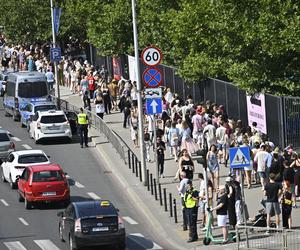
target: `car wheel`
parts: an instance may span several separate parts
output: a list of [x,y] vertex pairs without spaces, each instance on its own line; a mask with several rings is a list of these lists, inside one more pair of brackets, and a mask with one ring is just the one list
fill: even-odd
[[10,184],[9,182],[11,189],[16,189],[16,183],[13,182],[11,176],[10,177]]
[[59,225],[59,237],[62,242],[66,242],[65,241],[63,237],[62,228],[60,223]]
[[78,249],[74,246],[74,242],[71,235],[69,237],[69,244],[70,250],[76,250]]
[[18,201],[20,202],[24,202],[24,200],[23,196],[19,193],[19,196]]
[[30,209],[32,208],[32,203],[27,200],[25,196],[24,203],[25,201],[25,208],[29,210]]
[[1,178],[2,182],[7,182],[7,181],[4,176],[3,169],[2,170]]
[[66,208],[70,203],[70,199],[68,199],[63,201],[62,200],[61,204],[63,208]]

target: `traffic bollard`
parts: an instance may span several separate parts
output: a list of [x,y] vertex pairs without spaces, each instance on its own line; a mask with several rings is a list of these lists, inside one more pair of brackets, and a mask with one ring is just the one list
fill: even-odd
[[150,174],[150,185],[151,191],[151,195],[153,195],[153,176],[154,175]]
[[172,200],[172,193],[169,193],[169,205],[170,213],[170,217],[173,217],[173,213]]
[[139,177],[141,183],[142,181],[142,176],[141,165],[141,161],[137,162],[140,164],[138,164],[139,168]]
[[135,171],[134,165],[135,161],[135,156],[133,152],[131,156],[132,156],[132,173],[136,172]]
[[128,160],[129,170],[131,167],[131,159],[130,150],[128,150]]
[[154,178],[153,182],[154,180],[154,190],[155,200],[159,200],[157,198],[157,190],[156,179]]
[[150,180],[149,173],[149,169],[146,170],[147,180],[147,190],[150,191]]
[[168,211],[167,206],[167,197],[166,188],[163,188],[164,203],[164,207],[165,211]]
[[161,185],[159,182],[158,186],[159,194],[160,205],[163,206],[162,195]]
[[173,202],[174,215],[174,219],[175,223],[178,223],[177,214],[176,199],[174,199]]
[[138,173],[139,175],[138,170],[138,159],[136,156],[135,160],[135,164],[136,170],[135,168],[136,177],[138,177]]

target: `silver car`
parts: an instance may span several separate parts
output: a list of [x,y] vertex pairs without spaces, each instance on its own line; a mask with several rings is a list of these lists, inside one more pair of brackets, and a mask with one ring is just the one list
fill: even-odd
[[9,153],[15,150],[15,145],[11,139],[8,132],[6,130],[0,129],[0,164],[2,164],[2,160],[3,161],[8,157]]

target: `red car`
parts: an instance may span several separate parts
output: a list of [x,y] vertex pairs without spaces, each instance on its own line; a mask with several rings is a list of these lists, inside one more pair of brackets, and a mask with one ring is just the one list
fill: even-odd
[[70,201],[70,189],[65,174],[59,164],[47,164],[41,165],[29,166],[24,170],[18,181],[18,185],[19,199],[20,202],[25,201],[25,208],[30,209],[34,203],[45,202],[51,202],[58,201],[63,202],[66,206]]

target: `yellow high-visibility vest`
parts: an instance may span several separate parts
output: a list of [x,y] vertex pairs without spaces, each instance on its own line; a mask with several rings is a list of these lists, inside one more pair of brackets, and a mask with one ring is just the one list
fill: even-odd
[[87,125],[88,123],[87,115],[83,113],[81,113],[77,115],[78,120],[78,124],[81,125]]
[[186,193],[184,199],[186,209],[187,208],[194,208],[197,204],[198,201],[194,200],[192,196],[193,192],[198,191],[195,189],[193,189],[192,192],[190,192]]

